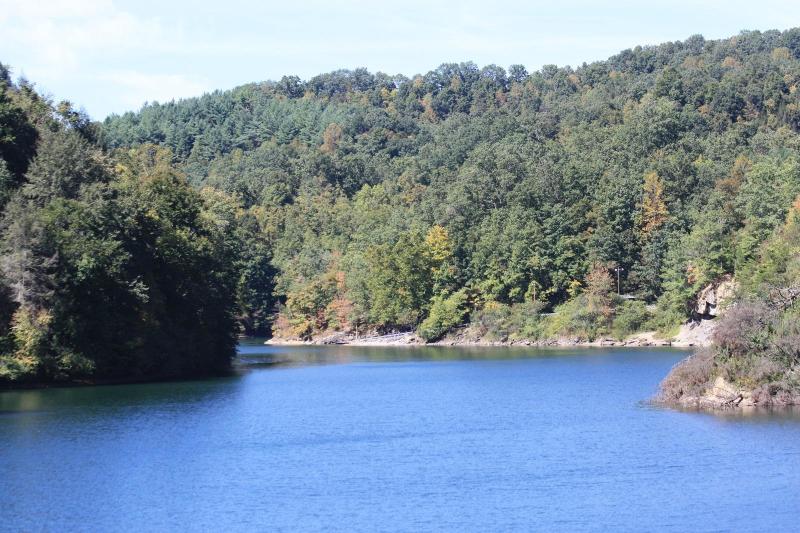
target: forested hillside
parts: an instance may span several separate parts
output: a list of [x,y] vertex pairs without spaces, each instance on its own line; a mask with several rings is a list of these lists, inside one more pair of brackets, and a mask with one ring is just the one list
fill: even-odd
[[[271,269],[255,213],[245,211],[235,199],[213,189],[195,190],[172,164],[169,150],[149,144],[105,154],[97,144],[97,126],[66,102],[55,104],[42,96],[27,82],[13,83],[6,67],[0,65],[0,344],[0,381],[36,382],[150,379],[214,374],[227,371],[236,349],[237,320],[245,326],[263,318],[252,310],[268,307],[271,303],[252,304],[261,294],[271,300]],[[265,275],[269,283],[263,291],[258,288]]]
[[[531,74],[517,64],[506,70],[495,65],[449,64],[413,78],[341,70],[303,81],[293,76],[172,103],[146,105],[141,111],[108,118],[100,129],[100,141],[109,151],[150,142],[170,149],[175,164],[196,187],[211,186],[232,196],[256,213],[273,251],[276,293],[281,303],[275,333],[304,338],[329,330],[420,328],[427,338],[436,338],[452,326],[472,319],[533,336],[540,334],[535,313],[568,302],[551,331],[593,336],[615,327],[615,317],[623,316],[622,328],[635,329],[645,320],[664,331],[688,317],[696,291],[724,273],[736,273],[757,258],[759,246],[783,220],[800,190],[800,29],[787,31],[749,32],[715,42],[694,35],[685,41],[626,50],[607,60],[574,68],[549,66]],[[639,304],[620,304],[610,293],[616,292],[616,268],[620,268],[621,291],[659,305],[654,317]]]

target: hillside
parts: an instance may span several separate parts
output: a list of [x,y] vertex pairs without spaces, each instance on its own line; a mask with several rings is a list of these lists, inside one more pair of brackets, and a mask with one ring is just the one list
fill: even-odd
[[[734,274],[756,259],[758,247],[784,219],[800,188],[798,160],[800,141],[800,30],[749,32],[714,42],[695,35],[685,41],[626,50],[610,59],[574,68],[549,66],[531,74],[518,64],[506,70],[494,65],[445,64],[434,71],[409,78],[359,70],[324,73],[305,82],[293,76],[171,103],[147,105],[138,112],[108,118],[101,127],[101,140],[108,150],[152,142],[172,149],[174,161],[196,186],[214,186],[261,210],[274,250],[277,293],[282,304],[274,332],[282,336],[303,338],[334,330],[404,330],[425,324],[428,338],[437,338],[452,325],[478,319],[492,329],[502,317],[523,315],[506,328],[527,336],[542,334],[530,314],[564,304],[561,323],[548,326],[554,332],[591,338],[613,329],[616,315],[629,316],[618,328],[637,329],[645,319],[664,332],[690,317],[696,292],[725,273]],[[621,291],[659,305],[654,317],[637,304],[617,310],[615,268],[619,267]]]

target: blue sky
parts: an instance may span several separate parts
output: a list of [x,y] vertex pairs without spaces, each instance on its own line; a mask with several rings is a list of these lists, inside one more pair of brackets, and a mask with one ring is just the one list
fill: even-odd
[[784,29],[800,25],[800,1],[758,0],[697,1],[684,0],[616,1],[561,0],[556,2],[506,0],[445,2],[413,0],[381,1],[376,0],[249,2],[242,0],[0,0],[0,61],[11,66],[16,75],[24,75],[56,99],[71,99],[99,120],[110,113],[137,109],[146,101],[166,101],[251,82],[278,78],[287,73],[305,78],[339,68],[366,67],[373,71],[411,75],[428,71],[442,63],[472,60],[479,65],[520,63],[535,71],[545,64],[573,65],[605,58],[627,47],[682,39],[698,33],[710,38],[728,37],[744,29]]

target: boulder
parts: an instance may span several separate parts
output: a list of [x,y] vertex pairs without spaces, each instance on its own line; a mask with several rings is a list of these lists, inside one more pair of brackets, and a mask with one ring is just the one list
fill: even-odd
[[708,393],[709,396],[717,399],[724,403],[733,401],[740,395],[738,389],[732,384],[728,382],[722,376],[718,376],[715,380],[711,388]]

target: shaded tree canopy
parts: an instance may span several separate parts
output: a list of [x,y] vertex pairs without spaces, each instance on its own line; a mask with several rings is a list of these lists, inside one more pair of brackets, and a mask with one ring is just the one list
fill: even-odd
[[212,194],[192,188],[181,171],[173,165],[170,149],[148,143],[108,154],[95,144],[95,128],[65,103],[54,106],[28,85],[11,83],[6,77],[0,90],[0,127],[3,131],[0,176],[3,210],[0,220],[0,381],[28,381],[121,380],[182,377],[227,372],[235,351],[237,322],[246,328],[259,328],[272,307],[271,248],[265,243],[257,214],[244,209],[238,200],[221,192]]

